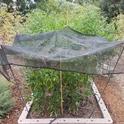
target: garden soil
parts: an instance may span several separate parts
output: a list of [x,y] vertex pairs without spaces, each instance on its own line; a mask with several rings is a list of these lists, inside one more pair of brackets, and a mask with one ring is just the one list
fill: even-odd
[[[91,96],[87,97],[89,98],[85,100],[82,100],[78,110],[74,113],[68,112],[68,110],[64,109],[64,111],[63,115],[58,115],[58,117],[63,118],[79,118],[77,117],[82,118],[87,118],[91,115],[93,107],[94,108],[96,108],[94,112],[91,117],[94,118],[102,118],[102,114],[99,108],[95,98],[92,94]],[[27,118],[43,118],[41,117],[46,118],[50,116],[44,114],[45,113],[40,114],[42,113],[34,111],[33,110],[32,108],[29,114],[30,116]],[[54,118],[54,116],[52,116],[50,117]]]
[[[103,92],[105,93],[102,93],[102,97],[111,115],[113,120],[114,120],[114,124],[124,124],[124,74],[119,74],[121,75],[113,75],[113,76],[105,91]],[[99,90],[100,91],[102,92],[105,86],[108,79],[105,77],[99,77],[96,79],[96,83]],[[118,70],[123,71],[124,69],[124,52],[118,64],[117,68]]]

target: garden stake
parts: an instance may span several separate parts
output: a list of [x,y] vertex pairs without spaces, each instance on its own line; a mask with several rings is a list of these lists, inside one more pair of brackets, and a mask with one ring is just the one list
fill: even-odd
[[[61,99],[61,113],[63,116],[63,90],[62,77],[62,71],[60,71],[60,87]],[[60,69],[61,67],[61,56],[60,58]]]

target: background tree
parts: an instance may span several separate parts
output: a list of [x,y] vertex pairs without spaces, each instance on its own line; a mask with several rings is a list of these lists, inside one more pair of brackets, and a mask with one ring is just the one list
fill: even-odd
[[109,22],[114,18],[118,16],[121,12],[124,12],[124,0],[101,0],[100,3],[100,7],[104,16],[105,17],[106,17],[108,22]]
[[119,6],[120,2],[119,4],[120,0],[101,0],[100,5],[100,7],[104,16],[106,17],[108,22],[110,22],[113,18],[118,16],[120,13]]
[[121,0],[120,5],[121,12],[124,14],[124,0]]
[[34,0],[2,0],[1,3],[5,3],[7,6],[8,12],[13,12],[14,10],[14,9],[21,12],[22,14],[26,14],[28,12],[33,8],[35,8],[35,4]]

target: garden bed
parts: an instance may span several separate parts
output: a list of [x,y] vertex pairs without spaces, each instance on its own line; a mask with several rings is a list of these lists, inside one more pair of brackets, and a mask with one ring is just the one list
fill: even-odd
[[[98,108],[99,108],[102,115],[101,117],[101,115],[92,117],[93,118],[80,117],[76,118],[78,117],[73,118],[75,117],[68,117],[67,119],[67,115],[65,119],[65,117],[57,118],[40,118],[42,119],[36,118],[29,118],[28,116],[31,110],[32,105],[33,103],[32,101],[27,103],[26,106],[22,112],[22,113],[18,121],[18,124],[52,124],[50,123],[55,124],[112,124],[113,122],[109,113],[105,105],[97,88],[94,82],[92,82],[92,88],[95,95],[95,98],[98,104]],[[91,113],[93,109],[92,107],[91,111]],[[97,110],[96,108],[95,110]]]
[[[90,96],[86,99],[81,101],[80,103],[81,103],[76,112],[69,112],[66,108],[64,111],[63,115],[57,115],[58,118],[78,118],[76,117],[80,118],[78,117],[82,118],[86,118],[89,117],[90,113],[91,115],[91,111],[94,107],[95,108],[95,112],[93,113],[92,117],[97,118],[102,118],[102,114],[99,108],[98,107],[97,101],[96,100],[94,96],[92,95]],[[28,119],[33,118],[45,118],[49,117],[49,114],[44,115],[41,111],[37,111],[32,107],[34,107],[34,103],[33,101],[32,106],[29,113],[27,117]],[[50,117],[52,118],[56,118],[55,116],[51,115]]]

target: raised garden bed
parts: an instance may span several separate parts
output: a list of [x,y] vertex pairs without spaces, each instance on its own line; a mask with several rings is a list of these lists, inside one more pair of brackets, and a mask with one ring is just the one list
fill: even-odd
[[18,124],[112,124],[113,122],[113,120],[112,120],[110,115],[105,105],[97,88],[94,82],[92,82],[92,88],[95,95],[95,98],[98,104],[98,106],[102,114],[102,117],[100,118],[96,117],[98,118],[43,118],[39,119],[39,118],[34,119],[36,118],[32,119],[28,118],[28,115],[31,109],[32,103],[33,103],[32,101],[27,103],[26,106],[22,112],[22,113],[18,121]]

